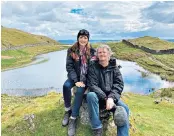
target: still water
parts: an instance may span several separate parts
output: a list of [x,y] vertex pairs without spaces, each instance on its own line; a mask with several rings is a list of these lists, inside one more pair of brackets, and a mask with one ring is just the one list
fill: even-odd
[[[44,59],[48,60],[46,62],[25,67],[1,72],[1,93],[4,94],[20,96],[39,96],[47,94],[50,90],[54,90],[57,92],[62,92],[62,87],[64,82],[67,78],[67,74],[65,64],[66,66],[66,54],[67,50],[63,50],[61,51],[51,52],[51,53],[40,55],[35,58],[37,58],[36,62],[41,61]],[[154,74],[152,74],[145,70],[141,67],[136,64],[137,63],[127,61],[117,60],[117,63],[122,66],[121,71],[125,85],[124,88],[124,92],[132,92],[142,94],[147,94],[160,88],[163,88],[174,87],[174,83],[168,82],[160,79],[160,77]],[[142,74],[142,72],[144,73],[146,74]],[[141,76],[144,75],[146,76]]]

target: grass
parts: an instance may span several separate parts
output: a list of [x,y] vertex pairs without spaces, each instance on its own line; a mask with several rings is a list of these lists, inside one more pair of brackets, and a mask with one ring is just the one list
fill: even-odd
[[[108,44],[111,48],[114,53],[114,56],[119,59],[124,60],[132,61],[136,62],[145,69],[153,73],[159,74],[161,78],[164,79],[171,81],[174,81],[174,56],[173,54],[165,55],[167,54],[161,55],[153,55],[149,53],[147,53],[140,49],[133,48],[121,42],[116,42],[118,43],[108,43]],[[97,45],[93,46],[96,47],[97,47]]]
[[10,47],[14,46],[18,46],[26,44],[30,44],[41,43],[45,42],[47,43],[51,43],[55,45],[59,43],[54,40],[45,36],[31,34],[20,30],[11,28],[1,27],[1,30],[2,48],[12,46]]
[[133,48],[129,46],[128,46],[125,44],[121,42],[117,43],[111,43],[107,44],[112,48],[113,53],[114,51],[114,56],[117,56],[115,57],[123,60],[136,61],[138,58],[147,57],[147,54],[143,51],[139,49]]
[[[19,136],[24,135],[28,136],[33,135],[47,135],[62,136],[67,135],[67,128],[61,126],[61,122],[63,115],[64,111],[63,104],[62,94],[53,93],[49,93],[48,95],[40,97],[20,97],[3,95],[1,96],[2,102],[1,123],[2,127],[1,134],[4,136],[8,136],[15,135]],[[130,136],[155,136],[153,135],[160,136],[171,136],[174,132],[174,125],[173,127],[174,122],[173,118],[174,114],[174,105],[169,103],[163,102],[157,105],[153,103],[154,98],[148,96],[136,95],[131,93],[127,93],[122,96],[124,100],[128,105],[131,112],[130,122],[132,126],[130,130]],[[92,134],[91,129],[89,125],[83,125],[78,123],[77,136],[91,136]],[[22,118],[27,114],[35,114],[33,121],[35,125],[35,129],[31,130],[29,129],[28,122]],[[111,132],[110,136],[114,135]]]
[[169,42],[164,40],[161,40],[161,39],[148,36],[145,36],[143,37],[138,38],[134,39],[129,39],[130,42],[137,45],[142,46],[155,50],[161,50],[174,49],[174,44],[173,42]]
[[[160,89],[160,92],[157,91],[157,92],[154,92],[154,94],[153,95],[157,95],[158,94],[158,97],[167,97],[172,99],[174,99],[174,88],[162,88]],[[160,93],[158,94],[158,93]],[[160,94],[160,95],[159,95]]]
[[[162,102],[159,104],[155,104],[153,103],[154,99],[149,96],[144,96],[132,94],[129,93],[127,96],[128,98],[127,102],[131,111],[131,116],[132,122],[135,126],[135,133],[134,131],[133,135],[141,136],[169,136],[173,134],[174,132],[173,127],[174,120],[172,119],[174,114],[174,105],[169,103],[163,102]],[[167,113],[167,117],[166,115]]]
[[[67,131],[67,128],[61,126],[61,120],[63,116],[64,112],[63,104],[62,95],[54,93],[50,93],[49,95],[42,97],[33,98],[31,97],[12,97],[4,95],[2,97],[2,105],[3,109],[1,115],[2,113],[2,135],[6,136],[13,135],[28,135],[26,136],[33,135],[47,135],[62,136],[66,135]],[[24,115],[29,114],[31,114],[32,112],[35,116],[34,121],[36,128],[34,131],[31,131],[27,125],[27,121],[23,120]],[[85,133],[89,134],[90,129],[88,125],[89,130],[85,128],[87,127],[82,125],[77,131],[83,131],[77,135],[80,136],[85,136]],[[60,103],[58,102],[61,101]]]
[[14,50],[3,51],[2,50],[1,55],[6,56],[10,56],[14,58],[8,59],[2,59],[1,62],[1,69],[3,70],[7,70],[7,69],[19,67],[24,66],[29,63],[32,62],[33,58],[38,55],[41,54],[50,52],[54,51],[61,50],[60,46],[56,45],[51,45],[53,46],[47,45],[43,46],[39,46],[31,47],[22,48],[24,49]]
[[169,55],[163,54],[165,55],[153,55],[157,60],[168,66],[172,68],[174,68],[174,54],[167,54]]

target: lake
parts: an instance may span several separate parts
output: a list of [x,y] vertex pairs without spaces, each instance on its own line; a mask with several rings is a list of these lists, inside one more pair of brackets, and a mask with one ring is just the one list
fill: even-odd
[[[40,55],[36,57],[36,63],[45,59],[49,61],[47,61],[39,64],[34,64],[32,61],[32,65],[25,67],[1,72],[1,93],[4,94],[20,96],[41,96],[46,94],[51,91],[49,90],[54,90],[57,92],[62,92],[62,87],[64,82],[67,78],[66,66],[66,56],[67,50],[63,50],[61,51],[51,52],[51,53]],[[125,61],[119,60],[116,62],[122,66],[120,70],[122,74],[125,85],[124,88],[124,92],[130,92],[142,94],[148,94],[160,88],[163,88],[174,87],[174,83],[172,82],[168,82],[164,80],[161,80],[159,76],[151,73],[145,70],[134,62]]]

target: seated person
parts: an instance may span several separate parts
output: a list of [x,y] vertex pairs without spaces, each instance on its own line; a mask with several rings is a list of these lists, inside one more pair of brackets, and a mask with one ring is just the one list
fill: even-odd
[[[93,63],[90,64],[88,70],[87,80],[87,84],[89,91],[86,98],[88,107],[89,115],[92,128],[95,136],[102,136],[102,123],[100,119],[99,112],[99,108],[104,106],[106,110],[111,111],[115,108],[115,105],[119,107],[118,109],[122,108],[121,114],[123,114],[124,119],[125,119],[123,123],[117,125],[117,136],[128,136],[129,134],[129,109],[127,105],[123,103],[120,99],[121,94],[123,90],[124,85],[121,73],[120,73],[119,69],[116,65],[116,60],[115,58],[111,59],[112,52],[109,46],[107,45],[101,45],[97,48],[97,52],[96,50],[98,60]],[[115,112],[118,112],[116,107],[116,109],[114,112],[114,116],[115,116],[119,115]],[[116,123],[117,121],[114,120]]]

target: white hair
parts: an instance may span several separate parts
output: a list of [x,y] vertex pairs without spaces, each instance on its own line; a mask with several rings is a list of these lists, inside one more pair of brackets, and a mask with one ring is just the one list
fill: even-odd
[[103,48],[104,50],[104,48],[108,50],[109,54],[109,59],[110,61],[110,57],[114,54],[113,53],[110,47],[111,46],[109,46],[106,44],[101,44],[97,47],[96,52],[96,56],[98,56],[98,49],[99,49]]

